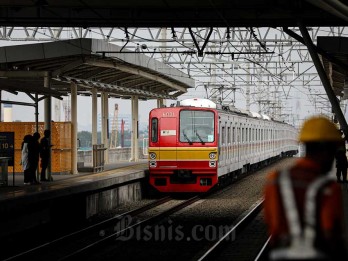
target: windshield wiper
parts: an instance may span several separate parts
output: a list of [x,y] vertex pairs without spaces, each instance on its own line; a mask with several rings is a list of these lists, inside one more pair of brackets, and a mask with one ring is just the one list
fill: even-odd
[[199,134],[197,130],[196,133],[196,135],[199,139],[201,142],[203,146],[205,143]]
[[192,142],[188,137],[184,131],[183,132],[183,136],[186,138],[190,145],[194,144]]

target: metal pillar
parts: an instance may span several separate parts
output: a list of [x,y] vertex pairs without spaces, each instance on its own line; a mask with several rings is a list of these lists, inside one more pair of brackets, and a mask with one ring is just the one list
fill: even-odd
[[342,112],[340,107],[339,102],[333,91],[332,87],[318,56],[317,52],[315,51],[315,47],[310,37],[306,27],[300,22],[299,24],[299,28],[303,37],[305,43],[307,47],[316,68],[323,85],[328,97],[331,104],[333,110],[339,122],[340,126],[344,133],[345,139],[348,140],[348,126],[345,118]]
[[109,140],[108,142],[109,137],[108,122],[108,93],[106,92],[102,92],[101,98],[101,102],[102,122],[101,138],[105,148],[104,155],[105,163],[107,163],[109,162],[108,155],[108,146]]
[[132,122],[131,141],[131,157],[130,161],[137,161],[139,160],[138,145],[138,102],[138,96],[133,96],[131,97],[132,105]]
[[[247,69],[247,73],[246,80],[247,84],[246,89],[246,110],[249,111],[250,111],[250,83],[251,85],[250,78],[251,78],[250,75],[250,68],[248,63]],[[235,104],[235,101],[234,102]]]
[[77,114],[77,87],[76,83],[71,82],[71,87],[71,136],[72,149],[71,156],[71,174],[78,174],[77,165]]
[[[51,96],[47,96],[44,101],[44,128],[45,130],[49,130],[51,133],[52,134],[51,128]],[[46,177],[48,180],[52,180],[51,166],[52,156],[51,147],[49,150],[49,159],[48,166],[46,170]],[[50,73],[48,72],[47,71],[44,77],[44,87],[50,89],[51,77]],[[51,144],[52,135],[51,136],[50,134],[49,140],[49,144]],[[37,103],[37,99],[35,102]]]
[[35,120],[36,132],[39,132],[39,116],[38,101],[38,95],[36,92],[35,97]]
[[97,90],[98,89],[94,88],[92,90],[92,145],[96,145],[97,143]]
[[2,98],[2,90],[0,90],[0,123],[2,120],[2,104],[1,102]]
[[159,108],[163,107],[164,103],[164,99],[157,99],[157,108]]

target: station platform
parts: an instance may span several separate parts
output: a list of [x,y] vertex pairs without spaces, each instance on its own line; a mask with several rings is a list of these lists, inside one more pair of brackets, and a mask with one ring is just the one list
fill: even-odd
[[53,222],[58,224],[63,224],[67,222],[71,224],[84,220],[102,211],[114,208],[125,202],[139,200],[142,198],[142,188],[148,167],[147,160],[141,160],[137,162],[121,162],[114,164],[106,164],[103,171],[95,173],[91,172],[82,172],[72,175],[52,175],[53,181],[43,182],[33,185],[24,185],[23,175],[19,174],[15,174],[13,180],[13,174],[9,172],[8,181],[9,185],[0,187],[0,236],[17,232],[43,224]]
[[[142,159],[137,162],[121,161],[117,163],[115,163],[105,164],[104,169],[105,170],[101,172],[83,171],[79,171],[79,173],[74,175],[70,174],[54,174],[52,175],[53,181],[46,182],[42,182],[41,185],[54,184],[53,182],[85,176],[89,176],[93,175],[98,174],[112,170],[118,169],[124,167],[142,164],[146,164],[147,160]],[[17,173],[13,175],[13,173],[8,173],[8,186],[0,186],[0,194],[2,194],[5,190],[9,191],[17,189],[20,187],[33,187],[36,185],[24,185],[24,178],[23,173]],[[88,170],[89,167],[84,168]]]

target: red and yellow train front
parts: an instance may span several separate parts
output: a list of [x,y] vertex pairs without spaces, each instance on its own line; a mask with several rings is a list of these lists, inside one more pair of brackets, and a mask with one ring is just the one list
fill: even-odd
[[216,110],[207,108],[185,107],[168,107],[155,109],[150,112],[149,135],[149,172],[150,184],[155,187],[158,191],[165,192],[205,192],[217,184],[218,180],[217,173],[217,166],[218,155],[217,146],[217,134],[216,127],[217,115]]

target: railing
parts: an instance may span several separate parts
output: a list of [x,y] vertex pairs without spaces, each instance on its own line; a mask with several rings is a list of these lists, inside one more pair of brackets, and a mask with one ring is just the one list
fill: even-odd
[[97,172],[105,170],[104,169],[104,165],[105,161],[104,156],[104,152],[106,149],[105,147],[104,149],[104,144],[96,144],[98,145],[93,145],[93,172]]

